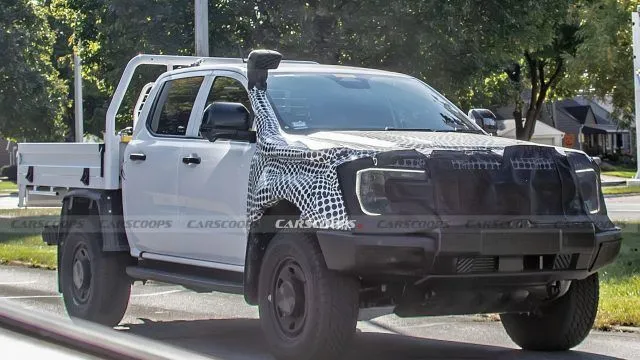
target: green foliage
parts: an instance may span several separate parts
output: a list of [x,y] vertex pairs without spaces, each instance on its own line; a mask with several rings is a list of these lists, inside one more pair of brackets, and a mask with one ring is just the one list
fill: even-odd
[[0,135],[7,138],[19,140],[60,140],[64,133],[62,118],[65,94],[67,90],[64,82],[59,80],[51,59],[53,49],[54,37],[46,19],[44,9],[33,1],[23,0],[3,0],[0,15]]
[[[538,103],[552,97],[572,96],[587,89],[595,96],[611,96],[617,109],[628,116],[633,109],[633,86],[630,74],[630,11],[636,2],[627,0],[497,0],[481,1],[471,0],[433,1],[334,0],[301,2],[292,0],[209,0],[211,56],[239,56],[241,51],[264,47],[278,49],[288,58],[378,68],[408,73],[426,81],[462,107],[494,107],[522,101],[523,90],[532,90],[533,107],[522,111],[526,119],[537,117],[541,108]],[[83,57],[85,132],[99,136],[103,130],[106,109],[128,59],[140,53],[192,55],[194,44],[193,0],[52,0],[32,1],[2,0],[10,4],[0,14],[0,25],[26,37],[24,41],[13,40],[4,55],[14,66],[2,72],[10,75],[5,82],[17,87],[24,83],[37,84],[46,90],[28,97],[28,102],[14,101],[22,91],[0,93],[5,102],[1,103],[0,134],[7,135],[28,133],[31,138],[59,138],[73,132],[72,53],[76,48]],[[148,67],[135,78],[118,117],[118,129],[130,125],[133,105],[140,89],[165,69]],[[516,83],[509,81],[504,70],[514,64],[521,66],[522,80]],[[18,125],[7,120],[17,115],[29,119]],[[30,80],[21,73],[26,72],[39,81]]]
[[631,11],[635,11],[638,1],[622,0],[598,0],[586,1],[579,9],[579,14],[582,24],[579,35],[582,39],[582,43],[578,47],[575,61],[569,65],[570,77],[572,81],[568,93],[573,93],[577,91],[603,99],[610,100],[613,104],[616,116],[626,121],[626,126],[632,120],[634,112],[633,61]]

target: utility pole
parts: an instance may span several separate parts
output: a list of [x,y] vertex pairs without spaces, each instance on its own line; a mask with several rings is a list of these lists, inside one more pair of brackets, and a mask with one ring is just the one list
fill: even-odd
[[195,52],[196,56],[207,57],[209,56],[209,47],[208,24],[208,0],[194,0],[195,18]]
[[640,6],[638,6],[635,12],[632,13],[632,26],[633,48],[633,71],[635,95],[635,129],[636,157],[637,171],[634,179],[628,180],[628,185],[634,184],[635,185],[640,185],[640,108]]
[[82,100],[83,98],[82,91],[81,59],[76,49],[73,54],[74,66],[74,99],[75,121],[75,128],[74,134],[75,142],[83,142],[83,105]]

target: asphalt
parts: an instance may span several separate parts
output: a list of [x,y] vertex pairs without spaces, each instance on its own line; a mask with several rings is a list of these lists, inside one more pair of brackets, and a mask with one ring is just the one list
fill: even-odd
[[[519,350],[508,338],[500,323],[472,316],[442,317],[401,319],[393,315],[386,315],[372,320],[359,322],[355,341],[348,354],[347,359],[510,359],[599,359],[640,359],[640,334],[592,331],[589,337],[573,351],[558,353],[538,353]],[[118,329],[123,332],[135,334],[211,356],[226,359],[271,359],[260,328],[257,309],[246,304],[241,296],[216,293],[195,293],[178,286],[155,283],[136,283],[126,315]],[[62,321],[67,321],[62,300],[56,289],[56,274],[52,271],[10,266],[0,266],[0,299],[22,306],[59,315]]]
[[614,221],[620,222],[631,221],[640,221],[640,195],[635,195],[633,196],[629,196],[611,197],[605,198],[605,202],[609,216]]

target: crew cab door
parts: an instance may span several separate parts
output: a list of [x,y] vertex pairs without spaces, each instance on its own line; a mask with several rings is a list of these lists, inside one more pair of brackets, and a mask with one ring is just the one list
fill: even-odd
[[178,252],[181,257],[218,263],[220,268],[241,270],[243,266],[247,239],[246,214],[248,183],[250,164],[256,145],[241,141],[221,139],[211,142],[201,137],[199,131],[204,108],[215,101],[242,103],[252,112],[244,77],[234,72],[216,71],[211,88],[202,107],[198,111],[199,117],[189,130],[193,136],[197,138],[185,143],[181,150],[181,160],[178,171],[178,195],[180,202],[180,223],[181,230]]
[[125,148],[122,174],[123,190],[123,207],[126,231],[131,247],[132,255],[137,256],[142,252],[170,254],[176,251],[176,241],[181,240],[177,228],[179,212],[178,190],[178,170],[182,165],[181,155],[184,144],[190,141],[187,131],[189,124],[193,122],[196,116],[193,108],[197,101],[200,90],[206,85],[209,72],[190,72],[170,76],[158,81],[158,89],[154,89],[150,97],[155,100],[144,107],[134,132],[133,138]]

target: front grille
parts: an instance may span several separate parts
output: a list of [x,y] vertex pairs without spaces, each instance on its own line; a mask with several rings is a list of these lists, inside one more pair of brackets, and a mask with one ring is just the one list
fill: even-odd
[[558,154],[554,150],[536,146],[515,146],[505,148],[503,156],[493,153],[469,153],[446,151],[434,151],[426,163],[427,170],[432,183],[432,191],[434,195],[434,212],[440,215],[498,215],[502,216],[539,215],[566,215],[570,202],[575,198],[575,188],[567,159]]
[[457,259],[456,266],[456,273],[471,273],[494,272],[497,268],[497,257],[487,256],[482,257],[461,257]]

